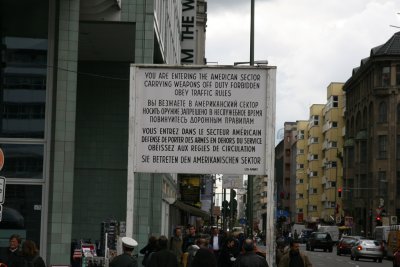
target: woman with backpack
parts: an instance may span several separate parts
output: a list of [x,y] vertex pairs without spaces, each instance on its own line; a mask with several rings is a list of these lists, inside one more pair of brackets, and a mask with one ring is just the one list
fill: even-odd
[[44,261],[40,255],[39,256],[39,251],[34,241],[30,240],[27,240],[23,243],[22,248],[22,255],[26,263],[25,266],[30,267],[46,267],[46,265]]
[[142,253],[144,256],[142,263],[143,266],[147,266],[150,260],[152,254],[158,251],[159,250],[158,245],[158,238],[154,236],[150,236],[148,240],[148,244],[143,248],[139,251],[141,255]]

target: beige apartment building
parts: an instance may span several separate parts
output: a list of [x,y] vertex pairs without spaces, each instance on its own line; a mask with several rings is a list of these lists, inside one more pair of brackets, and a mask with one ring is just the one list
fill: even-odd
[[296,191],[296,198],[295,202],[296,210],[295,223],[301,223],[307,221],[308,217],[308,197],[309,179],[306,170],[307,170],[308,162],[307,158],[308,152],[308,121],[302,120],[297,122],[297,132],[296,153]]
[[294,149],[296,152],[295,160],[296,198],[295,202],[296,210],[295,223],[341,223],[343,218],[341,198],[342,182],[342,154],[344,127],[343,117],[344,97],[342,89],[343,84],[339,83],[331,83],[327,89],[327,104],[313,104],[310,108],[310,115],[308,121],[301,120],[297,121],[297,141]]

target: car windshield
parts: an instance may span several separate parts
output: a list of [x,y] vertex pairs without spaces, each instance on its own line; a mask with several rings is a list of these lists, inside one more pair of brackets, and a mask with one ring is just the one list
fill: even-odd
[[353,239],[346,238],[345,240],[344,238],[342,242],[346,244],[350,244],[355,243],[355,241],[357,240]]
[[324,239],[328,238],[328,234],[318,234],[317,233],[316,238],[320,239]]
[[380,246],[380,243],[377,241],[369,240],[365,240],[367,241],[363,241],[363,244],[369,246]]

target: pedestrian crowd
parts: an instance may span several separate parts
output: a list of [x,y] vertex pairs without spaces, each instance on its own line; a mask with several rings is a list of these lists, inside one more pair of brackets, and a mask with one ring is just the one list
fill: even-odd
[[[212,228],[210,232],[197,234],[195,226],[190,225],[185,230],[179,227],[175,228],[172,237],[168,239],[164,235],[158,238],[151,236],[148,240],[148,244],[139,251],[143,256],[142,265],[146,267],[240,267],[268,267],[265,257],[262,253],[258,251],[253,239],[247,238],[241,233],[235,235],[224,232],[217,228]],[[136,264],[129,267],[136,267]]]
[[0,266],[3,267],[47,267],[42,257],[39,255],[39,251],[34,241],[30,240],[26,240],[22,243],[22,239],[19,235],[13,234],[9,239],[9,245],[7,249],[3,251],[0,255]]

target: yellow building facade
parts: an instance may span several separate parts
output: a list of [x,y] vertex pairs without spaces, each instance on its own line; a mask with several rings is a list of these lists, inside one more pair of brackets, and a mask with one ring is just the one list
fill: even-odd
[[344,132],[344,96],[342,88],[343,83],[331,83],[327,89],[327,104],[314,104],[310,106],[309,121],[301,120],[297,121],[296,164],[296,210],[295,223],[304,223],[329,222],[340,223],[343,215],[342,212],[341,194],[343,177],[342,170],[343,138]]

